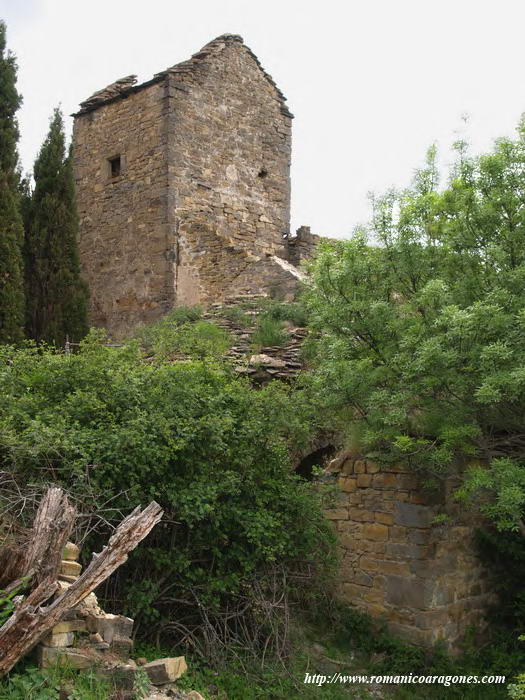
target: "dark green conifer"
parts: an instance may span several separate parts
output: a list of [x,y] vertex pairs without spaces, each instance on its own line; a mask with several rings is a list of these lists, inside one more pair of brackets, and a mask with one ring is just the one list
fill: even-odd
[[24,312],[24,291],[22,249],[23,239],[23,227],[20,209],[17,166],[18,162],[17,143],[19,135],[15,114],[21,103],[21,97],[16,89],[17,69],[16,59],[6,48],[6,27],[4,22],[0,21],[0,342],[17,342],[23,338]]
[[74,341],[80,340],[87,332],[87,287],[80,277],[80,271],[77,242],[78,222],[76,213],[74,183],[71,154],[66,155],[63,118],[60,110],[56,109],[51,119],[49,132],[38,154],[34,168],[34,188],[27,218],[26,247],[27,334],[39,342],[45,341],[59,346],[63,345],[67,336]]

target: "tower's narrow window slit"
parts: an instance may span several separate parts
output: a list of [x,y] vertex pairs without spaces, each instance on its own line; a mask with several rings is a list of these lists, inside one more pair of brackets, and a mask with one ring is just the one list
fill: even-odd
[[110,169],[110,174],[112,178],[115,178],[121,175],[121,159],[120,155],[114,157],[109,159]]

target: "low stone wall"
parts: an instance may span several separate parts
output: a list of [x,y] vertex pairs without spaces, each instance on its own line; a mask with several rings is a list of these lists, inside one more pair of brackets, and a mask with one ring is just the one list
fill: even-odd
[[[346,454],[338,457],[329,464],[328,470],[338,482],[340,489],[336,504],[325,513],[336,529],[341,556],[339,580],[340,596],[374,617],[385,618],[392,632],[414,643],[426,646],[442,640],[451,651],[457,647],[469,626],[484,627],[484,611],[492,597],[484,570],[476,555],[474,541],[475,519],[461,513],[451,497],[458,482],[445,481],[439,494],[427,494],[418,475],[400,466],[384,468],[366,458]],[[450,517],[443,525],[434,520],[437,514],[446,514]]]

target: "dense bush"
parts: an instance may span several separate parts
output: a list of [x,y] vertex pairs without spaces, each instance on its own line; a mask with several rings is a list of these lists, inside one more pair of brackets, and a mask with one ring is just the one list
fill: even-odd
[[169,313],[157,322],[138,331],[137,337],[146,351],[158,360],[162,361],[167,360],[181,354],[193,359],[220,359],[230,345],[230,337],[226,331],[213,323],[201,320],[202,312],[201,307],[181,307]]
[[525,343],[525,125],[520,126],[517,140],[501,139],[490,154],[471,159],[459,143],[459,157],[446,188],[439,191],[434,151],[430,150],[427,167],[418,173],[411,188],[401,193],[392,192],[375,201],[375,213],[371,226],[344,243],[323,247],[312,269],[312,281],[305,297],[315,328],[323,332],[318,370],[314,379],[315,391],[325,411],[330,409],[366,448],[392,460],[403,459],[436,473],[457,469],[458,463],[467,460],[489,465],[488,471],[474,467],[462,496],[492,495],[486,511],[501,528],[520,528],[525,535],[525,374],[523,362]]
[[288,321],[299,327],[303,327],[307,325],[308,319],[306,309],[303,304],[296,302],[282,302],[270,299],[260,301],[260,305],[265,315],[275,320]]
[[22,484],[42,480],[64,483],[74,494],[94,493],[120,511],[155,498],[165,508],[165,519],[113,579],[105,592],[114,605],[136,617],[143,633],[153,621],[155,632],[171,633],[176,639],[198,637],[205,619],[237,606],[255,617],[266,591],[275,592],[276,571],[285,589],[293,571],[320,571],[330,538],[313,491],[290,470],[287,441],[307,436],[298,397],[293,411],[287,388],[275,383],[258,392],[220,366],[189,361],[169,364],[144,360],[137,342],[118,348],[105,347],[99,334],[91,334],[76,354],[67,356],[47,349],[0,347],[0,469],[14,473]]

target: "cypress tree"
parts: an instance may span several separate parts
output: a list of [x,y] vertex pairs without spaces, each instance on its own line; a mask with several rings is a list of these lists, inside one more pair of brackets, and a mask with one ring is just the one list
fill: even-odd
[[77,242],[78,224],[75,201],[75,193],[71,152],[66,156],[64,126],[62,113],[56,108],[51,119],[49,132],[38,154],[34,168],[34,188],[27,218],[26,247],[27,334],[38,342],[43,342],[63,346],[67,336],[74,341],[80,340],[87,332],[87,287],[81,279]]
[[6,48],[6,27],[4,22],[0,21],[0,342],[17,342],[23,338],[24,312],[24,290],[22,253],[23,237],[23,227],[20,209],[17,166],[18,162],[17,143],[19,135],[15,114],[21,103],[21,97],[16,89],[17,69],[16,59]]

